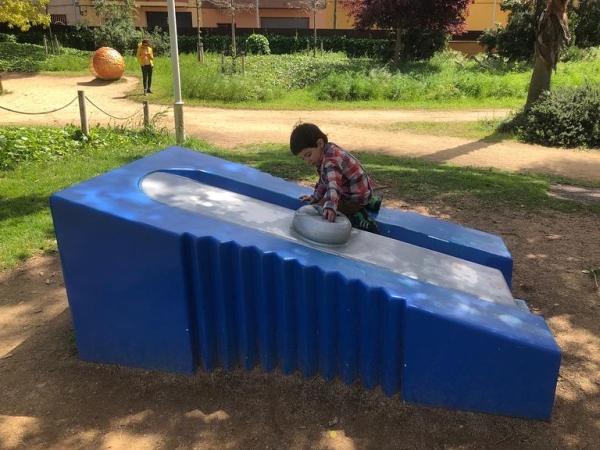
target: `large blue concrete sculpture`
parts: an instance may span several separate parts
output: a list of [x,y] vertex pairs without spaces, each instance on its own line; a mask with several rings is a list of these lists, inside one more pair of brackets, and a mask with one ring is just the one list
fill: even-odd
[[171,148],[54,194],[50,201],[80,357],[85,360],[191,373],[200,365],[205,369],[261,366],[266,370],[299,371],[306,376],[340,377],[347,384],[359,379],[367,389],[380,385],[389,396],[399,392],[409,402],[548,420],[552,409],[561,353],[542,317],[531,314],[523,302],[510,295],[512,259],[500,237],[411,213],[383,209],[377,218],[382,237],[353,229],[349,243],[333,249],[302,241],[289,227],[299,196],[309,190],[242,165],[179,148]]

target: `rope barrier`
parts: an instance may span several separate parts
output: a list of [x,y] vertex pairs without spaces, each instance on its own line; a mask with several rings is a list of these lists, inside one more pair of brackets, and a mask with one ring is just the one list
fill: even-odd
[[48,114],[56,112],[61,110],[64,109],[69,106],[75,101],[79,98],[76,95],[70,102],[63,106],[59,108],[53,110],[41,112],[26,112],[14,110],[0,105],[0,109],[19,114],[30,115],[37,115]]
[[120,117],[114,116],[107,112],[102,109],[98,106],[90,99],[86,96],[85,95],[85,99],[97,109],[106,115],[114,119],[119,120],[126,120],[130,119],[139,114],[143,111],[139,110],[133,114],[129,116],[125,117]]

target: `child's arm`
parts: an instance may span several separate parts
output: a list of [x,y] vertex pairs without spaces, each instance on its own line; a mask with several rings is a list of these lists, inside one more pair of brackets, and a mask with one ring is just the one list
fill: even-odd
[[312,204],[319,202],[323,197],[327,189],[326,185],[322,182],[320,177],[314,188],[314,191],[312,195],[304,195],[300,196],[300,200],[304,202],[309,202]]
[[340,199],[341,187],[343,178],[341,168],[336,165],[332,164],[324,166],[326,185],[323,187],[324,191],[323,199],[324,201],[323,205],[324,209],[331,209],[336,213]]
[[153,63],[154,58],[153,53],[153,51],[151,47],[149,47],[148,50],[148,57],[150,62]]

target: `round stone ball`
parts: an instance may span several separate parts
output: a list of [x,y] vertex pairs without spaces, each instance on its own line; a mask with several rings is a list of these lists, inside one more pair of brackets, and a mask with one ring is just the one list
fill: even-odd
[[349,239],[351,234],[352,226],[349,220],[344,214],[337,212],[336,219],[334,222],[329,222],[322,217],[323,211],[322,206],[316,205],[304,205],[295,212],[292,222],[292,228],[298,233],[300,237],[310,242],[323,245],[336,246],[345,244]]
[[125,66],[125,61],[122,55],[116,50],[109,47],[102,47],[94,52],[92,59],[92,69],[95,76],[103,80],[117,80],[121,78],[124,72]]

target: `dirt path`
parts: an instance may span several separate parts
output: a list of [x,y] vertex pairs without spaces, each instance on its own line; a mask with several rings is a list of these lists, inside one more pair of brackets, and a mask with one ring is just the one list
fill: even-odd
[[380,390],[368,391],[334,382],[253,371],[215,372],[184,376],[83,362],[78,359],[58,256],[33,257],[20,268],[0,275],[0,449],[242,449],[293,448],[353,449],[422,448],[433,449],[596,448],[600,438],[600,293],[584,269],[600,265],[600,249],[597,245],[597,217],[576,216],[557,213],[532,215],[504,210],[491,213],[471,204],[470,209],[453,210],[437,205],[420,205],[418,210],[503,235],[515,259],[514,296],[526,299],[533,311],[544,316],[562,350],[563,356],[552,422],[548,423],[409,405],[397,398],[387,399]]
[[[429,160],[467,166],[490,167],[511,171],[531,171],[552,174],[572,179],[596,182],[600,182],[600,152],[545,148],[508,141],[496,142],[448,137],[426,136],[399,131],[387,131],[372,128],[404,121],[465,121],[503,117],[507,114],[506,110],[442,111],[405,110],[393,111],[371,110],[347,111],[278,111],[232,110],[198,107],[185,107],[185,124],[187,134],[201,138],[220,146],[228,147],[256,143],[288,143],[290,128],[299,120],[316,122],[337,142],[351,149],[378,151],[399,155],[421,157]],[[84,89],[88,97],[103,109],[116,116],[125,117],[141,110],[140,105],[127,97],[138,81],[135,77],[117,83],[99,84],[87,77],[61,77],[42,75],[15,75],[4,78],[4,88],[11,92],[0,97],[0,106],[27,111],[42,111],[62,106],[76,96],[77,89]],[[76,102],[64,110],[48,115],[26,116],[0,110],[0,124],[62,124],[79,122],[78,106]],[[88,105],[89,123],[119,123]],[[162,123],[170,128],[172,122],[172,114],[170,110]],[[164,110],[165,106],[151,105],[151,114]],[[134,120],[141,120],[139,114]]]

